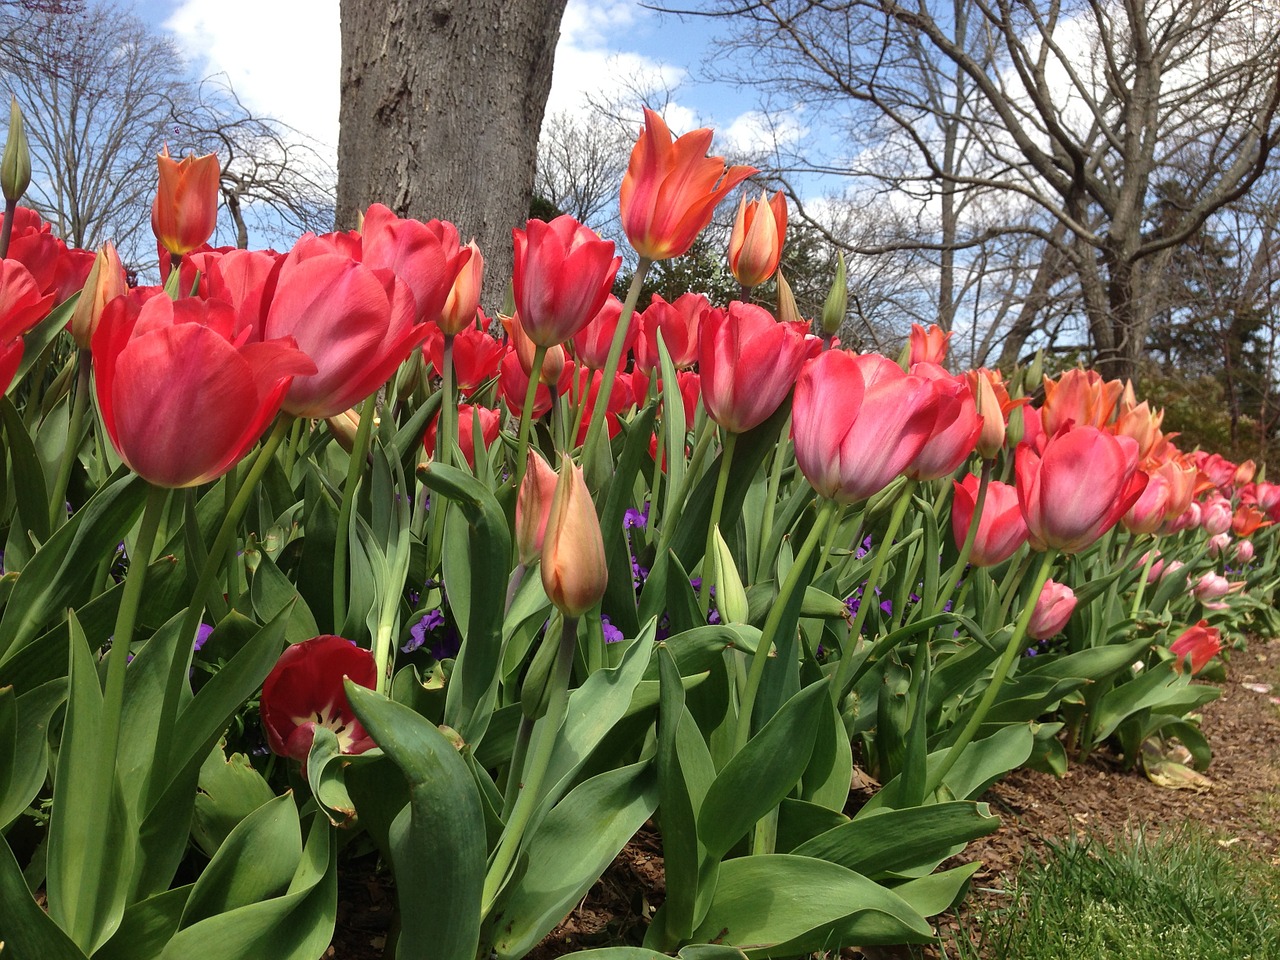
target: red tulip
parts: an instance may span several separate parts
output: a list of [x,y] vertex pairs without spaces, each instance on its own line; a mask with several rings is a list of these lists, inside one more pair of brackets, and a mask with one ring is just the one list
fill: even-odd
[[[528,385],[528,374],[523,371],[519,356],[512,349],[503,358],[499,367],[498,390],[499,396],[511,414],[517,418],[521,416]],[[543,417],[551,409],[551,396],[549,388],[544,382],[539,384],[535,392],[533,415],[535,419]],[[572,386],[573,364],[561,363],[559,377],[555,382],[557,394],[563,397]],[[544,363],[544,372],[549,367]]]
[[741,199],[729,244],[728,259],[731,272],[743,287],[750,288],[766,282],[777,269],[784,243],[787,223],[787,204],[780,190],[770,200],[763,191],[759,199],[748,201],[745,196]]
[[726,172],[723,158],[706,156],[712,137],[710,129],[697,129],[674,140],[667,126],[658,114],[645,108],[645,126],[633,150],[620,192],[620,209],[623,228],[633,248],[645,259],[662,260],[684,254],[709,222],[715,207],[735,186],[757,171],[750,166],[732,166]]
[[513,230],[515,257],[512,283],[517,312],[528,336],[537,346],[552,347],[568,341],[594,318],[608,297],[622,257],[614,256],[614,243],[601,239],[595,232],[567,214],[548,223],[534,219],[527,222],[525,230]]
[[[469,467],[475,469],[475,455],[474,422],[477,415],[479,419],[483,446],[488,449],[497,438],[501,430],[502,419],[500,412],[492,409],[462,403],[458,407],[458,431],[457,442]],[[429,456],[435,456],[439,415],[438,413],[431,421],[424,435],[424,447]]]
[[275,416],[293,378],[313,373],[316,365],[289,340],[246,342],[247,335],[236,335],[237,319],[230,303],[186,298],[175,303],[161,294],[142,303],[130,295],[109,302],[91,344],[98,402],[106,430],[122,459],[149,482],[164,487],[190,487],[220,477],[249,451]]
[[55,298],[54,293],[42,294],[31,272],[19,261],[7,258],[0,261],[0,393],[7,389],[20,363],[23,353],[23,342],[20,338],[47,316],[54,306]]
[[[389,269],[405,283],[412,295],[415,323],[440,322],[456,282],[475,254],[472,247],[461,246],[457,229],[449,222],[437,220],[423,222],[399,217],[382,204],[373,204],[366,211],[361,228],[362,252],[358,259],[371,269]],[[471,314],[462,318],[463,324],[474,321],[474,309]]]
[[[1010,558],[1028,539],[1028,531],[1020,509],[1016,487],[997,481],[989,481],[970,556],[970,563],[979,567],[987,567],[999,564]],[[953,534],[957,546],[963,544],[971,526],[980,478],[970,473],[961,482],[955,482],[951,516]]]
[[[454,374],[457,390],[466,395],[497,375],[500,362],[507,352],[506,345],[486,332],[471,325],[454,336],[453,351]],[[444,336],[438,326],[430,325],[424,344],[423,352],[436,374],[443,377],[443,356]]]
[[1265,515],[1258,506],[1251,504],[1240,504],[1233,513],[1231,524],[1231,529],[1237,536],[1244,537],[1250,536],[1260,528],[1270,525],[1271,521],[1265,519]]
[[[580,444],[584,443],[593,411],[603,382],[603,372],[585,367],[579,367],[576,374],[577,380],[578,402],[586,405],[579,431],[575,443]],[[605,424],[610,437],[616,436],[620,429],[619,416],[634,405],[635,401],[631,391],[630,378],[623,374],[615,376],[614,388],[609,392]]]
[[671,304],[655,293],[649,306],[639,318],[641,331],[635,346],[636,366],[647,373],[658,367],[660,360],[657,345],[659,332],[675,367],[679,368],[692,367],[698,360],[701,329],[713,309],[705,296],[693,293],[684,293]]
[[1184,663],[1189,663],[1192,674],[1198,673],[1222,649],[1221,636],[1218,628],[1209,626],[1207,621],[1203,619],[1196,624],[1186,629],[1170,646],[1170,650],[1175,656],[1175,667],[1180,673],[1184,668]]
[[[596,315],[572,338],[574,357],[589,369],[596,370],[604,369],[616,329],[621,317],[624,304],[615,296],[609,295]],[[640,326],[633,320],[625,330],[622,356],[632,347]]]
[[170,158],[167,147],[157,158],[159,181],[157,195],[152,205],[151,220],[153,231],[160,244],[173,255],[184,255],[203,245],[213,233],[216,223],[219,194],[220,171],[217,156],[212,154],[201,157],[190,155],[178,161]]
[[595,508],[581,469],[562,454],[560,473],[550,507],[542,547],[540,568],[544,588],[549,599],[565,616],[578,616],[588,611],[603,597],[607,584],[607,568],[602,537]]
[[370,689],[377,685],[376,664],[372,653],[341,637],[326,635],[290,645],[282,654],[264,681],[260,703],[260,713],[269,748],[275,753],[303,762],[307,760],[317,727],[326,727],[336,735],[342,755],[362,754],[376,746],[350,708],[343,684],[345,678]]
[[299,260],[285,260],[264,328],[264,338],[291,336],[316,363],[315,375],[295,378],[282,407],[296,416],[318,419],[334,416],[373,394],[424,339],[429,329],[426,324],[415,324],[413,294],[389,269],[373,270],[346,257],[327,253]]
[[917,480],[933,480],[953,474],[973,452],[982,430],[983,420],[979,416],[971,393],[963,378],[950,376],[943,368],[931,363],[921,363],[912,366],[911,373],[932,381],[939,402],[937,416],[932,434],[904,472],[907,476]]
[[709,314],[700,339],[699,362],[703,400],[709,416],[729,432],[740,433],[754,428],[773,414],[789,393],[804,361],[820,349],[821,341],[802,333],[796,326],[777,322],[764,308],[735,301],[726,312],[713,311]]
[[1070,587],[1051,580],[1046,581],[1037,600],[1026,630],[1028,636],[1036,640],[1045,640],[1063,631],[1078,601]]
[[1031,547],[1038,550],[1057,549],[1071,554],[1084,550],[1110,529],[1139,498],[1147,483],[1147,474],[1137,470],[1137,443],[1128,437],[1117,437],[1093,427],[1079,427],[1058,434],[1047,442],[1042,456],[1025,443],[1018,446],[1016,466],[1017,486],[1021,508],[1029,530]]
[[184,271],[190,268],[198,269],[202,276],[207,298],[227,300],[235,307],[239,323],[254,328],[256,338],[260,339],[275,290],[284,256],[273,251],[230,250],[224,253],[214,252],[189,254],[184,258],[180,269]]
[[841,503],[853,503],[874,495],[905,470],[932,434],[938,417],[939,398],[931,382],[905,373],[892,360],[873,354],[859,356],[839,350],[829,350],[805,364],[797,381],[793,407],[792,430],[798,466],[818,493]]

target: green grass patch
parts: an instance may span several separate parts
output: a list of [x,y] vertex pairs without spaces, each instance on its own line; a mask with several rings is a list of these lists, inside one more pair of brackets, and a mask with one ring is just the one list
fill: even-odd
[[1109,848],[1100,840],[1076,839],[1052,846],[1045,860],[1026,864],[1011,890],[1008,908],[983,910],[970,920],[979,945],[962,944],[945,955],[968,960],[1215,960],[1273,960],[1280,957],[1280,874],[1273,865],[1249,858],[1245,851],[1223,846],[1201,831],[1184,829],[1158,838],[1138,835]]

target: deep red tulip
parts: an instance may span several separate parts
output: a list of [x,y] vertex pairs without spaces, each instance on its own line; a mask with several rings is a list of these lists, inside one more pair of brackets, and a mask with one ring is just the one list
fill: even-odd
[[276,414],[293,378],[313,373],[316,365],[289,340],[246,342],[248,331],[238,336],[234,307],[223,301],[188,298],[175,302],[160,294],[141,303],[134,296],[119,297],[108,304],[91,345],[99,408],[110,439],[123,460],[147,481],[162,487],[190,487],[220,477],[252,448]]
[[1036,640],[1045,640],[1063,631],[1077,603],[1077,598],[1071,588],[1050,579],[1046,581],[1037,600],[1026,630],[1028,636]]
[[551,347],[568,341],[592,320],[603,306],[610,293],[621,259],[614,255],[614,243],[601,239],[593,230],[565,214],[548,223],[536,219],[528,221],[524,230],[513,230],[515,257],[512,282],[517,313],[530,339],[537,345]]
[[753,166],[732,166],[726,172],[724,158],[706,156],[713,135],[710,129],[694,130],[674,140],[668,127],[658,114],[645,108],[645,125],[632,152],[620,193],[620,209],[623,228],[632,246],[640,256],[655,261],[683,255],[709,222],[715,207],[735,186],[757,171]]
[[1018,496],[1034,550],[1056,549],[1072,554],[1084,550],[1110,529],[1140,497],[1147,483],[1147,475],[1137,469],[1137,443],[1127,436],[1118,437],[1094,427],[1073,427],[1049,439],[1041,456],[1025,442],[1018,447],[1016,466]]
[[761,423],[775,412],[792,388],[803,362],[822,348],[820,339],[803,334],[796,326],[777,322],[764,308],[735,301],[726,312],[710,311],[700,339],[699,362],[703,400],[709,416],[728,431],[738,433],[748,431]]
[[341,637],[326,635],[290,645],[282,654],[264,681],[260,703],[260,713],[269,748],[276,754],[306,763],[317,727],[326,727],[335,734],[342,754],[353,755],[365,752],[377,746],[352,712],[343,684],[345,677],[369,689],[376,687],[376,664],[372,653]]
[[219,195],[220,167],[215,154],[198,157],[190,155],[179,160],[171,158],[166,147],[157,158],[159,180],[157,195],[152,205],[151,220],[153,231],[160,244],[172,254],[181,255],[191,252],[206,242],[215,230]]
[[939,396],[930,381],[908,374],[887,358],[873,354],[858,356],[841,350],[829,350],[805,364],[797,381],[793,407],[792,428],[797,464],[818,494],[842,503],[859,502],[884,488],[908,467],[932,434],[938,417]]
[[787,221],[787,207],[785,198],[779,190],[771,199],[762,191],[759,199],[748,201],[745,195],[741,199],[729,244],[728,259],[731,272],[743,287],[752,288],[767,281],[777,270],[785,240]]
[[[369,269],[389,269],[406,284],[413,300],[415,323],[439,322],[459,274],[465,270],[474,254],[472,248],[461,245],[457,229],[449,222],[437,220],[423,222],[399,217],[382,204],[373,204],[366,211],[361,228],[362,252],[359,258]],[[474,322],[474,310],[463,322]]]
[[350,408],[376,391],[427,335],[428,325],[414,323],[414,300],[409,288],[390,270],[374,270],[340,255],[326,254],[299,260],[287,259],[283,265],[264,328],[264,338],[294,337],[299,347],[315,361],[317,373],[294,379],[282,408],[297,416],[318,419],[330,417]]
[[[1021,512],[1015,486],[997,481],[989,481],[969,560],[974,566],[987,567],[999,564],[1010,558],[1027,540],[1028,531]],[[970,473],[961,482],[955,482],[951,516],[952,531],[957,547],[962,545],[969,532],[975,507],[980,478]]]
[[1175,656],[1175,667],[1180,673],[1184,668],[1184,663],[1189,663],[1192,674],[1198,673],[1222,649],[1221,636],[1218,628],[1209,626],[1207,621],[1203,619],[1196,624],[1188,628],[1175,640],[1170,644],[1170,650]]

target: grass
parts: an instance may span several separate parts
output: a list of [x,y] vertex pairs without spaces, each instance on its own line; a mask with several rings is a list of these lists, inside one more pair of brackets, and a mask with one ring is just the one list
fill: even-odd
[[1077,839],[1051,846],[1047,859],[1026,864],[1010,893],[1010,907],[983,910],[970,920],[978,947],[963,942],[943,955],[966,960],[1268,960],[1280,957],[1280,877],[1274,865],[1251,859],[1246,852],[1224,847],[1202,831],[1183,829],[1159,838],[1139,835],[1108,848],[1101,840]]

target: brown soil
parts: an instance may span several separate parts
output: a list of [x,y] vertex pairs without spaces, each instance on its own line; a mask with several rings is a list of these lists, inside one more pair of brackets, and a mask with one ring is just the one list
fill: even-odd
[[[957,862],[983,861],[963,910],[1005,902],[1001,891],[1029,853],[1043,853],[1046,844],[1084,833],[1107,840],[1141,828],[1150,833],[1192,822],[1204,825],[1225,843],[1280,866],[1280,639],[1254,642],[1231,654],[1223,696],[1202,708],[1202,728],[1215,754],[1204,785],[1199,789],[1170,789],[1155,785],[1138,771],[1123,769],[1115,757],[1101,751],[1082,764],[1073,765],[1063,779],[1027,770],[1015,771],[982,797],[1003,820],[999,833],[971,844]],[[650,913],[662,902],[664,891],[660,838],[647,827],[629,844],[566,921],[530,954],[531,960],[547,960],[579,950],[641,942]],[[380,960],[395,896],[385,873],[374,873],[371,864],[341,882],[337,936],[326,956],[339,960]],[[964,921],[948,916],[937,922],[944,938],[954,937]],[[914,955],[889,949],[866,954],[867,960]],[[929,948],[913,956],[936,957],[944,955]],[[857,951],[845,951],[847,960],[863,956]]]

